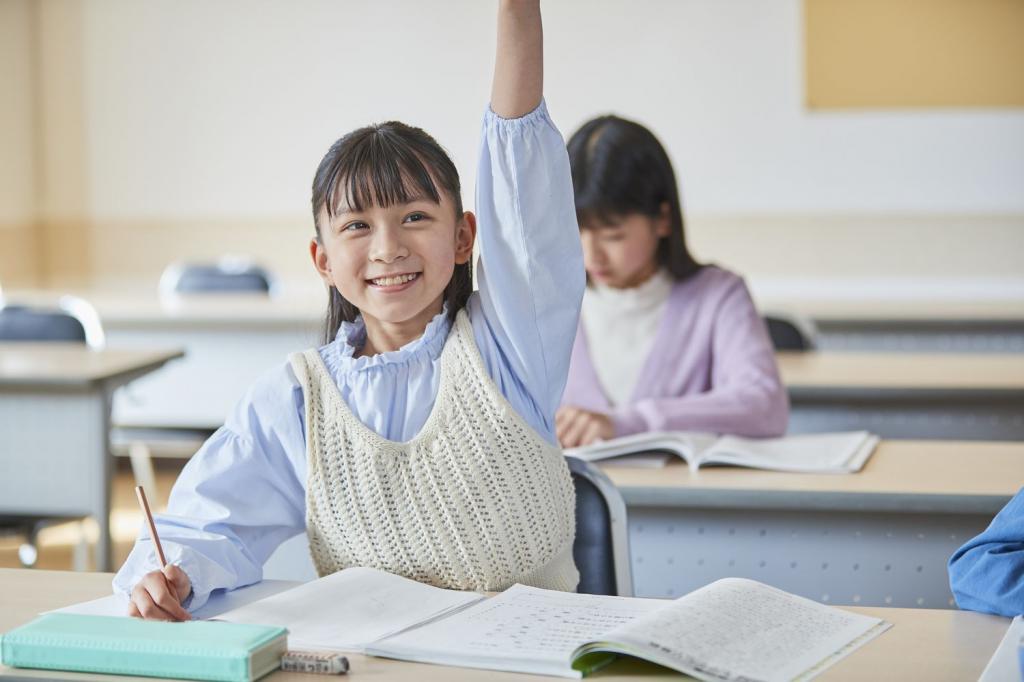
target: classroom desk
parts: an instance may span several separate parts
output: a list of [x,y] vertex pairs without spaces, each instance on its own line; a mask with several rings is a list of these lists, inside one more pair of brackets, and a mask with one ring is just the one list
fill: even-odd
[[799,433],[866,429],[886,438],[932,438],[963,440],[1024,440],[1024,355],[1006,354],[917,354],[830,352],[781,352],[776,355],[783,381],[787,386],[791,402],[789,433]]
[[816,330],[817,347],[822,350],[835,351],[928,352],[973,353],[1024,353],[1024,300],[1012,299],[947,300],[843,299],[800,301],[767,298],[758,300],[759,309],[783,315],[795,316],[812,322]]
[[[156,294],[129,294],[94,291],[74,292],[94,306],[102,322],[108,345],[137,347],[171,345],[185,348],[186,357],[114,394],[113,423],[123,427],[212,431],[221,425],[229,412],[263,373],[286,362],[289,354],[318,345],[326,307],[326,293],[315,289],[278,297],[244,293],[161,297]],[[10,302],[37,305],[54,304],[53,291],[8,292]]]
[[213,430],[220,426],[231,409],[265,372],[286,362],[289,354],[318,345],[327,298],[273,299],[263,296],[240,294],[236,295],[209,295],[163,299],[100,299],[97,305],[109,342],[124,345],[171,343],[185,347],[186,360],[143,379],[115,396],[114,421],[116,426]]
[[161,367],[170,360],[182,357],[181,350],[91,350],[79,343],[0,343],[0,515],[51,516],[94,516],[100,528],[96,562],[103,571],[111,568],[109,528],[111,461],[109,446],[111,398],[115,389]]
[[[824,672],[819,679],[829,682],[876,679],[971,680],[978,678],[1009,626],[1009,619],[981,614],[946,610],[849,607],[851,611],[882,618],[893,623],[894,627]],[[42,611],[104,596],[110,592],[111,574],[0,569],[0,632],[5,632],[29,621]],[[565,679],[400,662],[349,654],[351,675],[389,682],[442,680],[456,682],[485,679],[524,682],[531,679]],[[679,675],[651,665],[628,661],[619,661],[591,677],[610,681],[644,679],[680,679]],[[91,680],[108,682],[153,679],[143,678],[15,669],[0,665],[0,679],[38,680],[43,679]],[[307,682],[313,678],[307,674],[277,672],[263,679],[275,682]]]
[[621,491],[627,504],[635,595],[651,597],[678,596],[723,576],[749,577],[819,601],[865,605],[948,608],[952,605],[946,566],[949,556],[970,537],[975,536],[1024,484],[1024,443],[994,443],[935,441],[883,441],[860,473],[845,475],[790,474],[731,467],[711,467],[692,473],[678,460],[659,470],[607,466],[601,467]]

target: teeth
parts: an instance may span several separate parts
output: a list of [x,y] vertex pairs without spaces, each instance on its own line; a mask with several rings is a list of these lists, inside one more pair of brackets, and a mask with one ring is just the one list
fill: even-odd
[[371,280],[374,285],[381,286],[392,286],[402,284],[417,278],[417,274],[407,274],[404,275],[384,277]]

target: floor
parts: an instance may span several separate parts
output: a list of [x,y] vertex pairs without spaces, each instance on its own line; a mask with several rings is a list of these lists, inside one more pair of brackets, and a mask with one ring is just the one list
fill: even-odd
[[[37,569],[70,570],[74,567],[74,553],[86,550],[88,555],[87,564],[90,570],[94,569],[94,548],[98,530],[96,524],[90,520],[49,526],[39,533]],[[113,561],[115,567],[121,565],[130,551],[141,526],[143,517],[134,493],[134,479],[126,461],[119,460],[119,467],[113,483],[111,524],[113,539]],[[147,497],[153,512],[163,511],[166,507],[168,495],[183,465],[183,461],[161,461],[156,471],[157,491],[147,491]],[[18,548],[22,542],[22,537],[0,534],[0,567],[22,568],[18,555]],[[82,536],[87,542],[83,545]]]

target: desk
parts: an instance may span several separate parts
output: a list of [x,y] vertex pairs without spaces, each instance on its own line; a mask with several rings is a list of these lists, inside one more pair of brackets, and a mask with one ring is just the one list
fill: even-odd
[[[834,682],[849,680],[891,679],[963,680],[977,679],[1006,631],[1010,620],[994,616],[956,611],[853,607],[851,611],[882,618],[893,623],[894,627],[823,673],[819,679]],[[30,621],[41,611],[109,595],[111,574],[89,574],[11,569],[0,569],[0,633]],[[485,679],[513,682],[525,682],[531,679],[563,679],[415,664],[349,654],[353,675],[390,682],[442,680],[456,682]],[[620,661],[592,676],[607,681],[642,679],[679,680],[678,674],[635,662]],[[17,669],[0,666],[0,679],[43,679],[98,680],[109,682],[153,679]],[[274,682],[310,682],[311,675],[278,672],[265,679]]]
[[[93,291],[75,292],[91,303],[99,314],[109,345],[121,347],[151,347],[171,344],[185,349],[185,359],[140,380],[114,395],[113,421],[116,426],[143,428],[214,430],[263,373],[286,362],[288,355],[318,345],[326,307],[326,294],[318,289],[275,298],[254,294],[208,294],[160,298],[156,293],[128,295]],[[7,292],[10,302],[45,306],[54,302],[54,292],[42,291]]]
[[969,300],[959,301],[878,299],[874,300],[858,300],[842,299],[798,302],[766,299],[758,304],[762,311],[793,315],[812,321],[816,329],[818,347],[823,350],[901,352],[1024,353],[1024,300]]
[[779,369],[791,399],[790,433],[799,433],[866,429],[886,438],[935,438],[961,440],[1024,440],[1024,355],[1006,354],[921,354],[820,352],[782,352],[777,354]]
[[181,350],[91,350],[80,344],[50,343],[0,343],[0,515],[53,516],[94,516],[100,529],[96,564],[106,571],[111,566],[109,521],[111,462],[109,447],[111,397],[114,389],[163,366],[168,361],[182,356]]
[[883,441],[860,473],[845,475],[790,474],[729,467],[707,468],[693,474],[678,460],[661,469],[631,469],[607,466],[602,468],[621,491],[627,504],[635,595],[654,597],[678,596],[724,576],[749,577],[819,601],[878,606],[948,608],[952,605],[945,562],[962,543],[982,530],[1024,483],[1024,444],[939,441]]

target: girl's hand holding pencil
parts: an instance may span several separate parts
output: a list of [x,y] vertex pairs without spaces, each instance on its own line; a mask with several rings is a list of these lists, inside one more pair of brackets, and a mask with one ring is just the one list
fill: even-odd
[[148,503],[142,486],[136,486],[136,494],[148,525],[151,538],[155,547],[162,569],[148,572],[132,589],[129,610],[130,616],[153,620],[178,621],[191,620],[191,616],[181,605],[191,592],[191,585],[188,577],[177,565],[167,565]]

